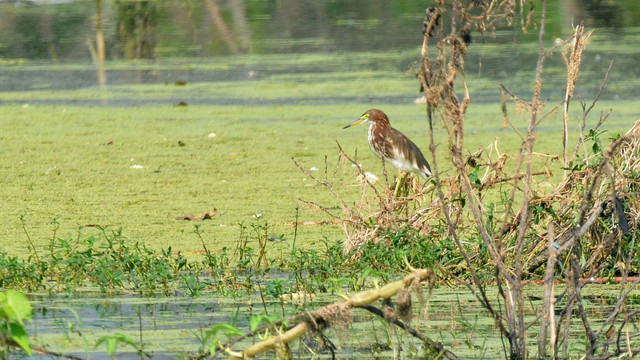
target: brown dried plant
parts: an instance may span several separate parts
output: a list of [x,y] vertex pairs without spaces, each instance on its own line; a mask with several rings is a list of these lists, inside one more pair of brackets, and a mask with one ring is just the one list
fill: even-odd
[[[362,192],[372,192],[358,204],[347,204],[329,181],[316,178],[296,162],[301,171],[329,190],[339,203],[343,214],[337,216],[327,207],[311,202],[306,203],[326,213],[342,226],[346,235],[345,249],[357,255],[359,246],[369,241],[381,241],[381,229],[395,229],[407,225],[419,229],[426,239],[439,236],[455,244],[461,264],[435,264],[442,278],[464,284],[490,314],[503,339],[505,358],[528,359],[532,351],[526,343],[533,328],[537,329],[538,357],[567,358],[569,345],[578,325],[587,336],[585,354],[587,359],[606,358],[640,353],[640,347],[631,341],[640,334],[629,329],[637,325],[635,310],[627,308],[628,297],[639,281],[628,274],[639,271],[635,252],[640,206],[638,198],[640,187],[640,123],[605,147],[598,136],[600,127],[613,112],[602,112],[594,128],[587,132],[586,124],[607,82],[613,63],[609,66],[599,92],[591,104],[580,102],[582,116],[575,149],[569,150],[569,109],[579,74],[583,51],[591,34],[580,24],[567,40],[548,49],[544,47],[546,0],[541,1],[540,24],[533,24],[533,2],[521,0],[439,0],[425,12],[421,61],[417,76],[426,99],[426,112],[430,133],[430,147],[433,178],[426,187],[405,198],[392,198],[384,164],[385,183],[374,184],[358,164],[338,146],[341,160],[353,165],[363,180]],[[539,41],[533,97],[525,101],[509,90],[507,84],[499,84],[504,127],[510,127],[522,140],[519,152],[512,154],[500,153],[497,140],[471,154],[465,147],[465,118],[471,99],[464,72],[468,40],[472,31],[491,34],[498,24],[516,26],[518,13],[522,32],[537,25]],[[584,287],[600,280],[606,269],[610,275],[617,267],[621,289],[615,306],[597,326],[586,311],[582,293]],[[567,81],[564,99],[556,104],[548,104],[541,99],[544,63],[559,47],[567,66]],[[534,151],[538,124],[561,117],[563,131],[563,154],[542,154]],[[449,159],[454,172],[440,172],[433,129],[436,122],[448,132]],[[525,301],[524,282],[530,280],[541,280],[543,305],[531,321]],[[550,191],[539,184],[541,178],[550,183],[552,163],[560,158],[565,169],[563,179]],[[507,101],[529,117],[526,131],[520,132],[509,118]],[[484,200],[497,194],[504,194],[496,213]],[[498,298],[488,296],[488,283],[483,281],[490,273],[493,277],[492,286],[497,286]],[[397,309],[387,313],[387,318],[403,316],[401,300]],[[445,224],[444,236],[434,228],[435,223]],[[558,294],[556,281],[560,281],[566,289]],[[469,237],[480,241],[468,242]]]
[[[578,78],[583,49],[584,49],[593,31],[584,32],[584,27],[581,23],[575,29],[570,43],[568,43],[563,47],[562,56],[567,68],[567,82],[565,98],[563,104],[563,137],[564,159],[564,165],[565,169],[568,167],[568,160],[569,152],[568,148],[569,136],[568,125],[569,127],[569,110],[570,100],[573,95],[574,88]],[[564,170],[565,178],[568,170]]]
[[[220,346],[216,352],[225,352],[232,359],[241,359],[250,358],[268,351],[276,350],[276,355],[285,348],[288,354],[288,344],[297,339],[307,334],[313,334],[323,337],[322,332],[329,327],[337,328],[342,337],[348,335],[347,329],[352,317],[352,311],[359,309],[365,310],[383,319],[421,341],[425,347],[441,357],[454,360],[459,358],[450,351],[444,348],[441,344],[413,328],[406,322],[400,320],[404,311],[410,311],[411,304],[410,300],[411,292],[418,292],[420,297],[423,284],[427,286],[430,292],[435,283],[435,274],[432,270],[412,269],[411,273],[402,279],[387,284],[379,288],[362,291],[349,297],[344,296],[345,300],[326,305],[314,311],[299,313],[287,319],[271,323]],[[277,335],[268,338],[252,345],[241,352],[233,351],[230,347],[246,338],[264,333],[268,327],[278,326],[291,323]],[[394,296],[398,297],[398,310],[394,309],[391,302]],[[381,299],[385,305],[382,309],[372,304]],[[207,353],[203,356],[215,355]]]
[[[410,183],[411,191],[404,196],[394,197],[391,191],[393,187],[390,183],[386,168],[386,164],[382,162],[383,176],[384,182],[375,181],[366,173],[358,162],[344,151],[339,143],[337,145],[340,155],[334,169],[334,175],[332,180],[319,178],[294,159],[291,159],[301,171],[315,182],[325,187],[337,201],[341,211],[339,216],[332,211],[333,205],[327,206],[303,199],[297,199],[302,203],[325,213],[343,228],[346,237],[345,244],[345,251],[350,252],[355,250],[354,255],[358,255],[357,249],[366,242],[378,242],[381,238],[382,230],[396,229],[407,225],[420,229],[423,235],[429,234],[433,230],[429,227],[427,219],[432,219],[439,214],[440,201],[428,198],[433,185],[428,182],[423,187],[414,181]],[[335,175],[344,164],[352,165],[361,183],[362,198],[359,203],[351,204],[345,201],[335,185]],[[372,196],[365,196],[368,191],[372,192]],[[431,202],[427,206],[424,202]]]
[[[639,153],[637,125],[602,151],[584,152],[586,141],[599,142],[597,129],[612,112],[601,114],[596,129],[585,135],[585,123],[606,83],[609,71],[595,100],[589,107],[582,102],[583,116],[578,142],[573,155],[568,152],[568,110],[579,73],[582,52],[591,33],[578,25],[563,51],[567,66],[567,87],[564,101],[544,113],[546,105],[540,98],[544,61],[557,47],[545,50],[543,40],[545,30],[546,0],[542,2],[538,55],[533,96],[530,101],[522,100],[501,84],[501,99],[504,125],[510,126],[523,141],[518,154],[486,158],[481,151],[466,159],[464,155],[464,124],[471,97],[464,74],[464,55],[467,50],[460,31],[473,26],[479,29],[495,20],[512,19],[517,7],[523,12],[525,1],[452,1],[450,6],[443,2],[426,12],[429,18],[447,16],[451,29],[433,29],[434,22],[425,20],[425,32],[419,78],[427,100],[426,112],[431,132],[431,151],[434,155],[433,122],[439,119],[449,135],[450,162],[454,164],[455,174],[449,179],[441,178],[436,157],[432,158],[437,195],[442,204],[447,204],[446,190],[455,183],[465,197],[466,207],[440,207],[448,229],[448,236],[457,247],[465,264],[439,268],[444,277],[450,277],[467,286],[491,315],[505,342],[505,356],[514,359],[528,359],[527,334],[533,324],[539,325],[538,342],[539,357],[566,357],[572,327],[571,314],[576,312],[587,335],[586,358],[605,358],[639,352],[629,340],[624,347],[622,328],[635,318],[635,312],[625,310],[626,298],[637,282],[628,283],[628,274],[633,262],[635,238],[628,239],[637,228],[637,169],[633,168]],[[534,159],[541,156],[551,160],[559,156],[551,154],[538,154],[533,151],[538,123],[555,117],[561,105],[563,109],[563,129],[565,178],[551,194],[537,187],[536,175],[550,176],[547,166],[534,172]],[[596,277],[615,260],[622,264],[622,283],[618,303],[603,326],[596,330],[585,309],[581,290],[591,282],[582,279]],[[544,284],[543,308],[534,321],[526,320],[523,283],[527,279],[535,278],[538,273]],[[504,215],[498,220],[482,202],[482,193],[493,189],[508,193],[501,210]],[[506,105],[507,98],[530,116],[526,133],[521,133],[511,124]],[[486,284],[480,281],[479,271],[485,274],[487,263],[492,267],[499,296],[499,301],[488,298]],[[467,167],[469,161],[486,170],[479,184],[471,181]],[[462,241],[475,233],[481,241],[481,247],[470,247]],[[566,286],[565,292],[555,298],[555,278],[561,278]],[[562,273],[555,272],[560,263],[568,264]],[[556,306],[561,303],[561,315],[555,319]],[[620,334],[615,342],[611,335],[612,331]],[[478,8],[482,10],[480,15],[469,15]],[[637,331],[626,338],[638,336]],[[435,50],[429,49],[433,41]]]

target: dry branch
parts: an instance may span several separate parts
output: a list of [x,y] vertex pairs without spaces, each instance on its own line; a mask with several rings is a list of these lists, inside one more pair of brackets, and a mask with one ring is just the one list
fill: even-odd
[[[638,228],[640,181],[640,123],[636,123],[630,131],[606,147],[598,143],[597,152],[585,146],[588,141],[599,141],[597,131],[612,112],[602,112],[593,132],[585,136],[586,120],[603,91],[613,64],[609,66],[599,91],[590,106],[582,103],[582,116],[578,142],[572,154],[568,148],[569,108],[579,74],[582,52],[591,33],[578,26],[569,42],[564,43],[567,68],[567,87],[564,99],[548,110],[541,98],[544,62],[558,46],[545,50],[543,42],[545,31],[546,1],[542,1],[533,97],[528,101],[522,100],[501,83],[500,90],[503,120],[522,139],[518,154],[501,154],[481,149],[468,156],[464,144],[466,112],[471,99],[464,72],[464,57],[467,51],[465,37],[470,29],[484,33],[500,22],[515,24],[513,17],[518,5],[524,17],[525,0],[455,1],[450,2],[439,1],[425,12],[424,33],[418,79],[426,100],[426,119],[428,123],[433,178],[430,184],[435,200],[403,218],[397,210],[415,199],[394,200],[365,179],[363,186],[374,190],[370,197],[379,205],[367,213],[361,204],[354,206],[342,222],[348,239],[346,248],[350,251],[369,241],[380,241],[382,230],[395,230],[401,224],[419,228],[426,237],[419,241],[441,241],[453,245],[456,258],[449,264],[435,264],[442,274],[465,285],[492,317],[505,345],[505,357],[524,360],[528,355],[526,340],[534,323],[526,323],[523,282],[532,278],[543,278],[545,286],[542,311],[533,318],[539,325],[539,356],[567,356],[570,327],[574,310],[581,315],[581,325],[590,340],[588,353],[593,354],[612,342],[602,340],[601,336],[608,328],[593,329],[581,298],[586,276],[602,276],[603,269],[613,270],[611,263],[625,251],[634,252],[625,243]],[[538,124],[550,119],[563,121],[563,155],[534,153]],[[553,162],[560,159],[566,170],[562,180],[550,194],[534,176],[545,175],[550,182]],[[518,131],[508,118],[506,101],[513,101],[518,108],[529,113],[526,132]],[[447,131],[449,156],[445,161],[436,158],[435,126]],[[620,307],[611,313],[606,324],[624,335],[618,321],[629,292],[620,292]],[[498,300],[488,297],[482,275],[492,274],[498,289]],[[559,297],[554,299],[554,282],[561,277],[569,289]],[[483,197],[500,196],[500,203],[483,204]],[[637,262],[627,256],[625,271],[632,267],[638,272]],[[450,173],[442,172],[438,166],[443,163],[454,164]],[[361,176],[364,171],[340,149],[341,156],[354,164]],[[527,24],[534,18],[529,10]],[[558,264],[570,266],[558,271]],[[545,164],[535,169],[538,160]]]
[[[444,220],[447,237],[456,245],[463,263],[452,267],[438,266],[444,274],[466,285],[493,317],[502,334],[509,342],[509,357],[516,359],[527,358],[526,332],[531,325],[525,325],[522,281],[546,263],[543,273],[546,284],[539,336],[539,356],[546,356],[548,335],[553,354],[566,354],[566,341],[558,348],[558,334],[568,334],[569,317],[576,308],[582,316],[582,325],[590,339],[589,353],[595,353],[598,346],[597,333],[592,329],[581,298],[584,276],[600,273],[629,232],[636,224],[628,225],[627,217],[640,214],[640,205],[630,194],[640,189],[636,174],[640,172],[640,146],[632,145],[632,136],[626,135],[601,152],[579,158],[578,150],[588,139],[583,135],[587,116],[599,98],[606,83],[611,66],[595,99],[589,108],[583,104],[582,124],[578,144],[571,159],[568,147],[569,108],[580,70],[581,56],[591,33],[580,26],[575,29],[572,38],[563,45],[567,68],[567,86],[564,100],[549,111],[544,112],[545,103],[540,98],[544,62],[559,45],[546,50],[542,44],[545,31],[546,0],[542,3],[534,93],[531,101],[521,100],[500,83],[500,91],[504,126],[510,125],[523,140],[512,174],[503,172],[506,157],[497,161],[481,161],[481,150],[465,161],[463,157],[464,123],[465,114],[470,98],[464,75],[464,55],[467,49],[457,33],[469,28],[470,22],[481,22],[485,25],[499,18],[511,20],[516,5],[520,4],[520,13],[524,14],[524,1],[496,1],[465,3],[453,0],[450,6],[442,4],[432,13],[451,18],[449,34],[441,27],[434,51],[429,51],[434,22],[425,21],[426,28],[422,50],[422,59],[418,77],[426,98],[432,154],[436,148],[433,133],[433,117],[438,114],[450,139],[448,146],[455,173],[449,178],[443,178],[438,170],[438,160],[433,156],[435,191],[440,201],[440,218]],[[566,171],[563,183],[551,194],[536,190],[534,176],[547,174],[551,179],[549,169],[545,163],[544,171],[533,171],[533,162],[536,127],[542,121],[556,117],[560,104],[563,104],[563,161],[565,170],[573,163],[574,169]],[[573,285],[559,321],[554,318],[553,282],[556,276],[554,269],[558,261],[566,262],[568,258],[573,259],[564,280]],[[505,188],[504,183],[511,188],[500,210],[504,215],[493,228],[486,225],[496,216],[489,213],[481,201],[483,193]],[[495,268],[495,282],[499,288],[499,302],[489,301],[484,293],[484,284],[480,283],[477,270],[487,263]],[[526,133],[520,133],[509,121],[506,103],[509,98],[517,107],[531,113]],[[458,193],[463,193],[466,207],[451,208],[447,189],[455,187]],[[471,183],[467,165],[486,168],[482,181]],[[483,245],[474,250],[461,240],[469,236],[481,239]],[[600,116],[596,129],[608,118],[610,112]],[[578,255],[587,259],[585,266],[577,262]],[[454,89],[457,84],[464,86],[461,90]],[[529,12],[527,23],[533,18]]]
[[[380,299],[389,299],[403,289],[409,290],[418,284],[426,281],[431,288],[435,281],[435,274],[430,270],[419,269],[414,271],[401,280],[389,283],[380,288],[367,290],[357,293],[343,301],[327,305],[315,311],[303,313],[295,316],[300,322],[279,335],[271,337],[253,345],[243,351],[238,352],[227,348],[223,350],[233,359],[242,359],[255,356],[270,350],[274,350],[278,346],[285,346],[294,340],[309,332],[320,332],[334,322],[344,318],[354,308],[363,308],[379,316],[382,311],[370,305]],[[404,330],[424,341],[448,359],[458,359],[455,355],[442,347],[442,345],[420,334],[412,328],[396,319],[392,323]]]

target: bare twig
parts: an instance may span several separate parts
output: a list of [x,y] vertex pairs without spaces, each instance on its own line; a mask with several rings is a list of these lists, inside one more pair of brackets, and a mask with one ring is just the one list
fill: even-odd
[[554,226],[552,221],[549,226],[548,231],[548,246],[549,256],[547,260],[546,270],[544,278],[544,288],[543,297],[542,314],[538,338],[538,357],[542,358],[547,356],[546,346],[547,342],[547,332],[551,337],[549,340],[551,357],[554,358],[555,350],[555,313],[554,282],[554,269],[556,262],[556,258]]
[[[445,348],[442,344],[435,341],[425,336],[410,326],[400,320],[396,318],[390,322],[398,327],[427,344],[432,348],[439,352],[440,354],[448,359],[454,360],[459,358],[455,354]],[[361,307],[362,309],[366,310],[375,315],[379,317],[384,319],[385,316],[382,310],[372,305],[366,305]]]

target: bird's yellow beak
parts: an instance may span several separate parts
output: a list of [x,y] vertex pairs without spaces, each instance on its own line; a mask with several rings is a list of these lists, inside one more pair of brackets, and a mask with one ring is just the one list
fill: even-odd
[[350,128],[348,127],[354,126],[361,123],[362,122],[368,120],[369,116],[368,114],[364,114],[360,119],[345,126],[343,129]]

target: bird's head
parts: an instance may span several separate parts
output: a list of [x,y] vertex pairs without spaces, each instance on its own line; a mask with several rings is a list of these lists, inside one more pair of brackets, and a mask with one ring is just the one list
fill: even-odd
[[371,109],[366,112],[357,120],[347,125],[343,129],[351,127],[364,122],[376,123],[386,121],[388,124],[388,119],[385,113],[380,110],[376,109]]

